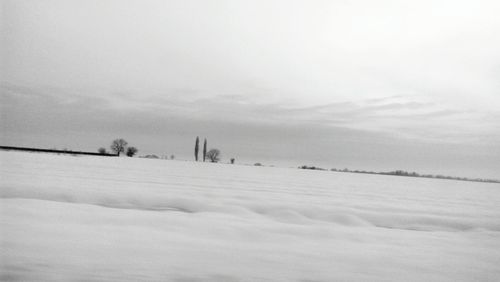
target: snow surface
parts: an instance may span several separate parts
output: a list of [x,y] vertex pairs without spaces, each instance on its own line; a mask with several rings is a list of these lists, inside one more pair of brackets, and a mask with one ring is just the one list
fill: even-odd
[[498,281],[500,277],[500,185],[496,184],[291,169],[144,159],[60,155],[1,151],[0,155],[1,227],[0,280],[8,281],[302,281]]

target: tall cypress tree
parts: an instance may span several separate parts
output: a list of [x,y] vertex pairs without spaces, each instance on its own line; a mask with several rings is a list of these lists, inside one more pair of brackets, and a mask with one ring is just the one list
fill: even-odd
[[203,152],[203,162],[205,162],[207,150],[207,141],[205,137],[204,141]]
[[199,144],[199,138],[197,135],[195,145],[195,152],[194,150],[195,156],[195,161],[198,161]]

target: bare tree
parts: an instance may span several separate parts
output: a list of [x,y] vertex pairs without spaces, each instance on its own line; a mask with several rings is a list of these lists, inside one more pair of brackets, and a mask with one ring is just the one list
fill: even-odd
[[112,151],[116,153],[118,155],[123,152],[125,152],[125,149],[128,143],[124,139],[120,138],[121,139],[115,139],[112,143],[110,147]]
[[220,159],[220,151],[217,149],[212,149],[207,152],[206,157],[212,162],[218,162]]
[[203,154],[203,162],[205,162],[207,153],[207,141],[205,137],[204,141]]
[[195,143],[195,161],[198,161],[199,144],[199,138],[197,135]]
[[107,152],[105,148],[102,147],[98,149],[98,153],[101,154],[106,154]]
[[126,151],[126,155],[130,157],[133,157],[138,151],[138,149],[134,147],[128,147]]

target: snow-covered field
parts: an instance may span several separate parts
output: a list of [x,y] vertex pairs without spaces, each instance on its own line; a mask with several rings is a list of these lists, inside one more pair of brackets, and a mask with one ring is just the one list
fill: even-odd
[[0,280],[5,281],[323,281],[498,281],[500,277],[500,185],[494,184],[291,169],[144,159],[59,155],[0,151],[1,219]]

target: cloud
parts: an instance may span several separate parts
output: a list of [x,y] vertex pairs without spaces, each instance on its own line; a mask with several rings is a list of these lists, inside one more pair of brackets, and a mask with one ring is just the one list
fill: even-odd
[[394,136],[425,141],[452,143],[475,142],[490,142],[492,138],[500,140],[499,129],[500,120],[499,116],[493,112],[467,110],[461,110],[451,105],[444,105],[414,97],[389,97],[384,99],[354,102],[343,102],[307,107],[293,107],[272,103],[265,104],[256,102],[251,98],[241,95],[228,95],[211,98],[206,98],[188,101],[180,99],[163,99],[161,104],[150,105],[153,111],[164,111],[180,115],[188,115],[194,119],[229,120],[233,122],[262,124],[281,125],[286,124],[291,125],[296,124],[329,127],[339,127],[364,131],[386,133]]
[[[73,129],[106,131],[111,129],[123,131],[130,130],[145,131],[149,128],[161,127],[161,123],[168,123],[171,128],[182,131],[182,126],[175,126],[173,121],[198,127],[194,124],[217,123],[240,124],[246,126],[265,126],[276,127],[311,126],[325,128],[342,128],[364,132],[379,133],[399,138],[446,143],[483,143],[500,142],[500,116],[494,112],[462,111],[453,107],[414,97],[404,97],[400,96],[366,100],[334,103],[307,107],[293,107],[272,103],[262,103],[250,97],[241,95],[223,95],[211,98],[198,98],[191,96],[185,98],[181,95],[136,95],[130,92],[117,92],[100,97],[80,94],[76,91],[52,88],[47,88],[38,90],[5,83],[1,88],[2,92],[2,117],[4,129],[21,131],[26,130],[36,131],[48,127],[55,129],[68,130]],[[42,120],[48,125],[43,125]]]

